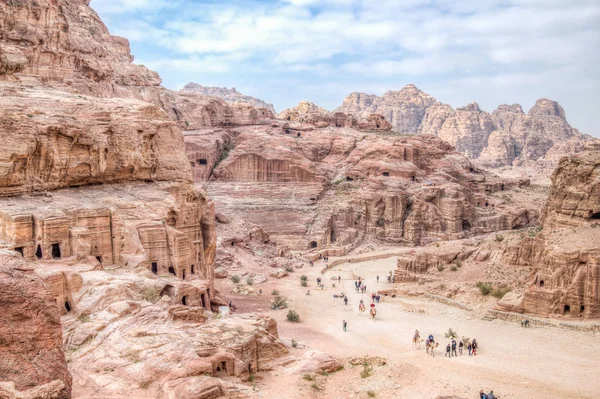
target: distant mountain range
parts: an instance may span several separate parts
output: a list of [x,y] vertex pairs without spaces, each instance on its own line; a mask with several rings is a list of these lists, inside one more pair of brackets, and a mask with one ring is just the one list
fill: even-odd
[[251,96],[245,95],[239,92],[234,88],[206,87],[192,82],[185,85],[181,91],[191,93],[220,98],[229,103],[243,102],[248,103],[257,108],[266,108],[275,114],[275,110],[273,105]]

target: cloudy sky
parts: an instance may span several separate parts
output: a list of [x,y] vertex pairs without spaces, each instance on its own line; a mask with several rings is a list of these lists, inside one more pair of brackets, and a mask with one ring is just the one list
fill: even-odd
[[166,87],[177,90],[190,81],[209,86],[235,87],[244,94],[252,95],[274,104],[278,112],[303,100],[309,100],[331,110],[340,105],[344,97],[351,92],[366,92],[380,95],[389,90],[397,90],[409,83],[413,83],[439,100],[456,107],[475,101],[484,109],[491,112],[501,103],[520,103],[526,111],[542,96],[559,101],[565,109],[569,122],[583,132],[600,136],[600,0],[235,0],[231,1],[197,0],[92,0],[91,5],[100,15],[112,33],[129,39],[137,61],[159,72]]

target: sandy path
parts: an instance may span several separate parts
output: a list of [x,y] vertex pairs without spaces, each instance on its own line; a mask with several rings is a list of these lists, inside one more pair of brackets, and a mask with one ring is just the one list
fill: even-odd
[[[268,312],[278,321],[280,335],[306,344],[307,348],[292,351],[297,355],[308,349],[320,349],[342,358],[367,354],[385,356],[389,361],[387,366],[376,368],[374,375],[366,379],[359,378],[360,367],[352,368],[321,378],[323,389],[318,391],[297,376],[288,376],[279,371],[262,376],[262,381],[258,382],[262,397],[288,399],[310,397],[336,398],[367,397],[366,391],[371,390],[380,398],[432,398],[440,394],[475,398],[479,389],[492,389],[503,398],[592,398],[600,389],[600,379],[596,378],[600,362],[600,340],[595,334],[561,329],[539,327],[524,329],[516,324],[495,320],[491,322],[478,319],[472,313],[422,298],[385,298],[377,305],[378,313],[376,320],[370,320],[368,314],[359,315],[357,310],[360,297],[369,305],[371,292],[378,287],[390,287],[384,280],[396,259],[390,259],[339,266],[324,276],[326,290],[316,290],[316,280],[323,265],[320,261],[314,268],[306,268],[286,279],[275,283],[280,292],[289,298],[290,308],[297,310],[303,321],[297,325],[285,321],[285,311]],[[444,357],[444,332],[451,327],[461,335],[478,338],[481,352],[475,357],[464,356],[450,359]],[[411,338],[417,328],[423,338],[431,332],[441,344],[434,359],[411,347]],[[354,280],[348,279],[355,268],[365,279],[370,293],[361,295],[353,290]],[[309,276],[311,295],[306,295],[306,288],[300,286],[299,276],[303,273]],[[351,298],[347,307],[341,299],[333,299],[333,293],[345,292]],[[341,287],[332,288],[330,276],[342,275]],[[343,318],[348,322],[348,332],[343,332],[341,326]],[[380,277],[379,285],[374,279],[378,273]]]

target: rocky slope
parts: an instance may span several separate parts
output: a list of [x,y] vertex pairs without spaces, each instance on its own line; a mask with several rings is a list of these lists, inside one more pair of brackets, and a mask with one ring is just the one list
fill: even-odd
[[200,85],[196,83],[190,82],[183,87],[182,92],[198,94],[203,96],[216,97],[221,99],[231,104],[240,103],[246,103],[256,108],[267,108],[271,113],[276,114],[275,110],[272,104],[269,104],[262,100],[251,96],[245,95],[237,91],[236,88],[232,88],[208,87]]
[[455,109],[438,101],[413,85],[408,85],[398,91],[388,91],[381,97],[359,93],[350,94],[335,111],[362,117],[374,113],[383,115],[392,125],[394,131],[404,133],[433,134],[449,142],[461,153],[488,166],[517,165],[526,165],[538,161],[547,161],[556,162],[562,156],[582,151],[586,142],[593,140],[590,136],[583,135],[568,124],[564,111],[558,103],[545,99],[540,99],[526,115],[520,105],[501,105],[491,114],[481,110],[478,104],[474,103]]
[[506,297],[499,304],[499,309],[555,316],[594,318],[600,317],[600,301],[597,294],[600,289],[600,247],[597,242],[598,231],[600,227],[600,146],[590,146],[588,150],[576,156],[566,158],[562,160],[552,176],[552,186],[546,206],[543,212],[542,229],[536,237],[525,237],[519,245],[508,248],[503,258],[506,264],[531,266],[533,270],[526,292],[521,296],[514,295]]
[[289,124],[284,121],[267,126],[256,126],[217,130],[211,129],[186,133],[184,138],[190,162],[194,162],[195,181],[205,188],[220,210],[227,215],[246,220],[260,226],[282,247],[298,250],[319,250],[342,254],[369,237],[396,243],[418,244],[525,226],[538,220],[536,210],[493,198],[489,194],[510,189],[519,185],[527,185],[528,181],[502,180],[478,170],[464,157],[453,151],[450,145],[433,136],[402,136],[383,134],[368,134],[353,128],[316,128],[312,125]]

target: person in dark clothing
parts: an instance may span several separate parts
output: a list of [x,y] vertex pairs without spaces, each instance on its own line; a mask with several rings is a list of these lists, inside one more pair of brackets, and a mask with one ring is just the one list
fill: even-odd
[[344,302],[346,306],[348,302],[348,298],[346,297],[344,297]]
[[461,356],[462,356],[464,344],[463,341],[460,341],[459,344],[459,352]]
[[376,276],[377,282],[378,284],[379,281],[379,276],[378,275]]
[[480,399],[488,399],[487,395],[485,394],[483,390],[480,390],[480,391],[479,395]]
[[455,340],[453,339],[452,338],[451,344],[452,352],[451,350],[451,355],[456,356],[457,356],[456,348],[457,344]]
[[344,319],[343,321],[343,331],[346,332],[347,330],[347,323]]
[[487,399],[496,399],[496,397],[493,392],[494,391],[489,391],[491,392],[487,395]]
[[449,343],[446,348],[445,358],[447,355],[447,357],[451,357],[451,347],[450,343]]

